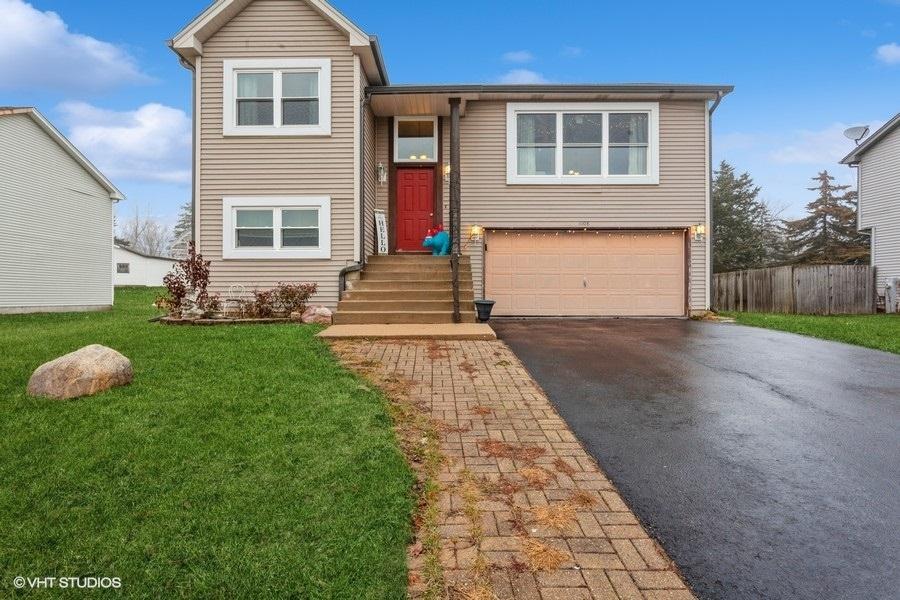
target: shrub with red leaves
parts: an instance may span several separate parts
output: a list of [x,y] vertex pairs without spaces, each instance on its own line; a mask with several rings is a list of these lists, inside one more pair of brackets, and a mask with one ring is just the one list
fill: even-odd
[[285,315],[289,315],[293,312],[303,312],[310,297],[316,293],[318,286],[314,283],[304,283],[294,284],[279,282],[274,290],[280,309]]

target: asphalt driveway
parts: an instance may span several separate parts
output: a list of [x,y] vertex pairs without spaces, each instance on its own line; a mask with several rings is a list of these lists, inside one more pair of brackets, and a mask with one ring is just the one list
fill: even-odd
[[578,437],[614,481],[635,512],[666,548],[700,598],[868,598],[896,598],[900,587],[900,393],[900,356],[796,335],[734,325],[676,320],[534,320],[496,322],[495,329],[526,365]]

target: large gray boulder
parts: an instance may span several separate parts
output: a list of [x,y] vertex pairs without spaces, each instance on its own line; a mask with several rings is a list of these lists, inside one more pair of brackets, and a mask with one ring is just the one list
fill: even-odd
[[133,378],[133,369],[130,361],[122,354],[110,348],[96,344],[92,344],[43,364],[34,371],[27,386],[27,393],[32,396],[47,397],[57,399],[67,399],[90,395],[115,387],[129,384]]

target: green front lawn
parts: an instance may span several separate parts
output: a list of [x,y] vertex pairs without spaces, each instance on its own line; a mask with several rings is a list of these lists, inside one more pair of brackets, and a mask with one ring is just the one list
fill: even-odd
[[[412,475],[397,446],[384,398],[338,364],[326,346],[314,337],[317,327],[296,325],[179,327],[148,323],[156,290],[126,289],[118,291],[113,312],[0,317],[0,597],[10,596],[14,576],[119,576],[124,596],[152,598],[193,597],[402,598],[406,590],[405,548],[410,537]],[[92,342],[118,349],[133,361],[135,383],[89,398],[61,402],[27,397],[23,392],[30,374],[39,364]]]
[[721,313],[735,319],[739,324],[773,329],[806,335],[824,339],[833,340],[900,354],[900,315],[892,314],[833,316],[820,316],[752,313]]

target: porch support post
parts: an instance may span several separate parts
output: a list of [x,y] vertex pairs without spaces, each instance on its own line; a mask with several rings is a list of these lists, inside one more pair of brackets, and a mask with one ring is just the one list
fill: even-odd
[[459,268],[461,245],[460,221],[461,217],[460,204],[461,189],[460,180],[460,98],[450,98],[450,178],[449,201],[451,247],[452,288],[453,296],[453,320],[455,324],[461,322],[459,284]]

